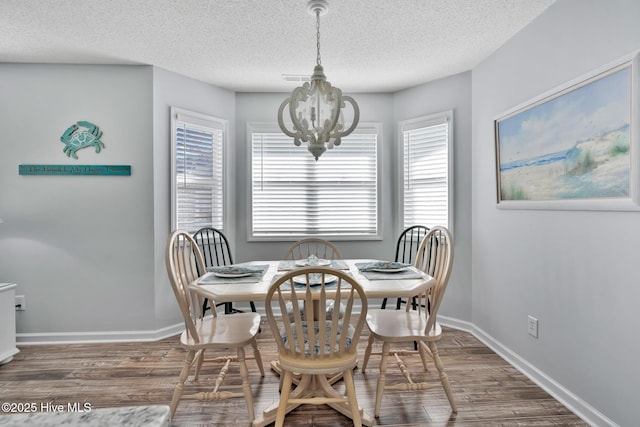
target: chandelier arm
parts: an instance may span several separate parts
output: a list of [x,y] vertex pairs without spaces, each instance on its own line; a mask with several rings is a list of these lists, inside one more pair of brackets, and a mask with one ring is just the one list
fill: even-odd
[[307,91],[306,87],[307,83],[306,83],[301,87],[299,87],[293,90],[292,95],[288,98],[289,108],[289,112],[290,118],[295,129],[297,129],[301,134],[304,128],[298,119],[296,115],[296,108],[301,99],[303,102],[306,98],[305,92]]
[[290,137],[294,138],[294,143],[297,147],[301,145],[300,138],[300,131],[294,132],[288,130],[284,122],[283,117],[285,107],[290,104],[290,98],[286,98],[281,104],[278,111],[278,123],[280,128],[284,134]]
[[[353,120],[351,126],[346,130],[342,132],[337,131],[332,133],[332,137],[337,139],[342,137],[347,136],[353,132],[357,126],[359,122],[359,108],[357,104],[353,98],[349,96],[343,96],[340,98],[344,101],[349,102],[352,106],[354,114]],[[341,105],[344,106],[343,102]]]
[[[295,89],[289,99],[289,110],[292,123],[297,132],[298,138],[305,142],[311,141],[316,142],[318,137],[312,132],[313,128],[309,128],[309,122],[305,119],[301,120],[295,115],[298,102],[302,101],[303,102],[307,100],[309,96],[309,92],[311,87],[307,81],[302,86]],[[294,99],[296,103],[294,106]]]
[[[331,136],[332,131],[336,126],[339,120],[341,107],[343,105],[342,100],[342,95],[340,89],[331,86],[329,82],[326,82],[329,88],[328,95],[333,95],[336,99],[336,110],[330,119],[329,124],[326,127],[323,123],[320,127],[325,131],[322,133],[326,134],[326,138],[322,141],[328,141]],[[329,120],[329,119],[325,119],[325,121]]]

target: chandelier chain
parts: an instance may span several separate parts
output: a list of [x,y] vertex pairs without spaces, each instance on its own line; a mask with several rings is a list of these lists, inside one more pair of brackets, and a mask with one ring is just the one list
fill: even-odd
[[320,48],[320,11],[318,8],[316,11],[316,22],[317,42],[317,65],[321,65]]

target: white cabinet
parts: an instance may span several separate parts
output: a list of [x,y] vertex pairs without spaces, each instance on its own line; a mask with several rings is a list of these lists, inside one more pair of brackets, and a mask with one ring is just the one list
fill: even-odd
[[0,364],[8,363],[19,350],[16,347],[16,332],[15,299],[16,284],[0,283]]

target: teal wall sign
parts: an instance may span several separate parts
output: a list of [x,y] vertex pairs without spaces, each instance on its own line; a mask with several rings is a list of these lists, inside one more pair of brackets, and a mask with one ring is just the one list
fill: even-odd
[[131,176],[131,165],[39,165],[23,164],[19,166],[19,175],[104,175],[108,175]]
[[65,145],[63,152],[69,157],[73,157],[74,159],[78,159],[76,152],[81,149],[93,146],[98,154],[105,145],[100,139],[103,133],[96,124],[86,121],[79,121],[67,128],[59,140]]

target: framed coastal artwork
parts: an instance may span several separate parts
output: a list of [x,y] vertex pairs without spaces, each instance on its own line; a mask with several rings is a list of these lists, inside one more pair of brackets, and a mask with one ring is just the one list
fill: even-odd
[[638,107],[638,54],[636,53],[561,86],[502,114],[494,121],[497,177],[497,203],[498,208],[521,209],[640,210],[640,153],[638,137],[640,114]]

